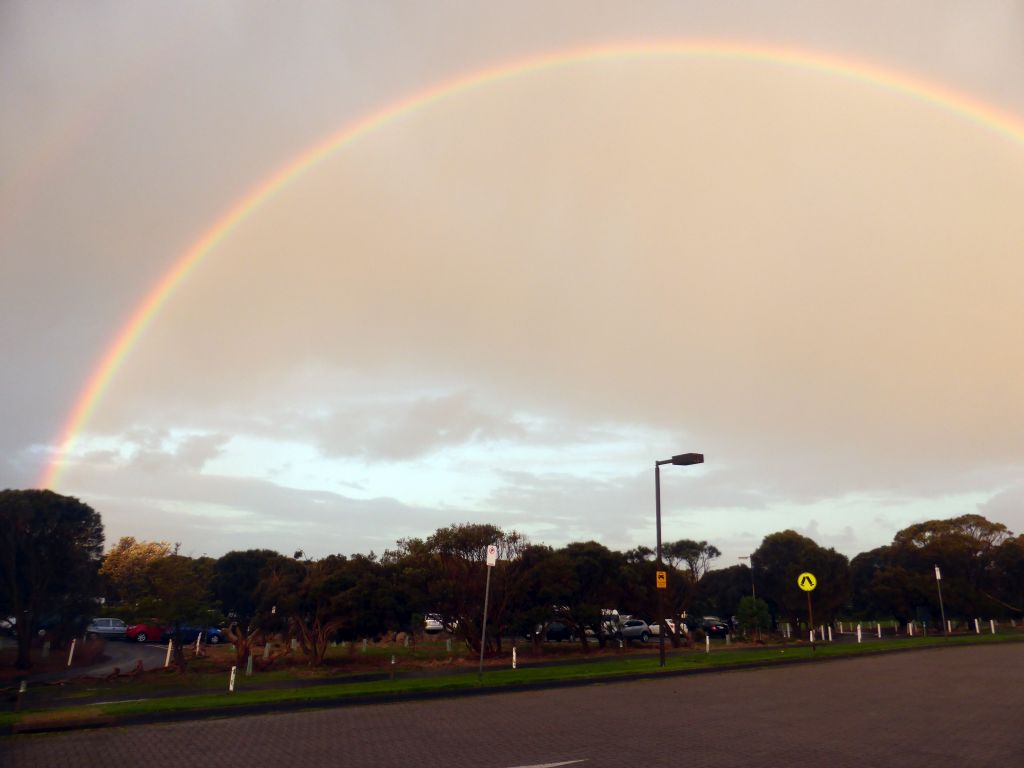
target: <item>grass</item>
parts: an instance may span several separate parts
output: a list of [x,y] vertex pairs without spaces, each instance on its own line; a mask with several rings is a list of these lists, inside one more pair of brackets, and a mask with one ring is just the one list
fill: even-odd
[[[284,669],[250,678],[238,675],[235,692],[229,695],[224,672],[199,673],[187,681],[176,675],[159,676],[130,690],[139,697],[177,687],[183,694],[133,701],[86,704],[69,701],[70,706],[42,711],[0,714],[0,727],[60,725],[67,722],[86,723],[104,718],[131,719],[195,712],[199,717],[251,706],[312,706],[362,698],[421,695],[428,692],[442,693],[475,690],[480,687],[476,669],[438,675],[415,676],[399,670],[394,679],[367,681],[338,680],[309,686],[256,688],[269,682],[280,684],[292,679]],[[669,651],[666,668],[661,671],[656,653],[582,663],[578,658],[564,663],[486,669],[482,683],[489,689],[509,689],[547,684],[611,681],[621,677],[654,676],[676,672],[735,668],[823,658],[851,657],[883,652],[995,643],[1024,640],[1020,632],[1009,635],[968,635],[945,638],[940,636],[878,640],[863,643],[819,644],[815,651],[803,642],[777,647],[746,649],[718,647],[707,655],[702,649]],[[110,686],[76,690],[75,697],[110,693]],[[223,689],[218,693],[188,693],[204,686]]]

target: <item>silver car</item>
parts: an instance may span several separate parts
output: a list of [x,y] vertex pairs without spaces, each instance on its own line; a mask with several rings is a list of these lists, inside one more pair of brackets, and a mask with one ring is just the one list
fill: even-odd
[[85,631],[85,635],[89,639],[102,638],[107,639],[124,640],[126,635],[127,626],[123,620],[116,618],[95,618],[88,626]]
[[622,639],[639,639],[645,643],[651,636],[650,628],[645,621],[637,619],[629,619],[621,624],[619,632]]

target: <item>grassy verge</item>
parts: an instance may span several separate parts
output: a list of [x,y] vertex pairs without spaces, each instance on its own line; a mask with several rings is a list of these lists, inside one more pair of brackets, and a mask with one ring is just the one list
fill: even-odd
[[[127,720],[193,712],[197,715],[229,714],[234,709],[258,706],[325,706],[341,701],[476,690],[480,687],[476,671],[425,677],[404,677],[400,671],[394,680],[326,683],[309,687],[245,689],[249,679],[239,678],[236,693],[195,694],[88,705],[71,705],[57,710],[0,714],[0,728],[7,730],[16,725],[24,726],[81,722],[85,724],[104,719]],[[668,655],[666,668],[661,670],[656,654],[597,663],[489,669],[484,673],[483,684],[487,689],[515,688],[549,684],[612,681],[618,678],[652,676],[690,671],[725,669],[830,658],[849,657],[885,652],[1021,641],[1024,637],[1015,635],[954,636],[948,640],[942,637],[885,640],[866,643],[822,644],[814,651],[806,644],[751,650],[716,650],[709,654],[698,651],[673,651]],[[145,696],[148,689],[138,689],[140,697]],[[217,676],[218,685],[224,684],[224,676]]]

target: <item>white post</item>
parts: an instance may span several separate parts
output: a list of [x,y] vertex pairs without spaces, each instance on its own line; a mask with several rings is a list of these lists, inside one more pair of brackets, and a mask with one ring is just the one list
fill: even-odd
[[197,636],[195,650],[194,652],[195,656],[198,656],[200,651],[200,646],[202,635],[201,631]]
[[1011,627],[1015,628],[1016,627],[1015,620],[1011,618],[1010,623],[1011,623]]
[[876,623],[877,631],[877,635],[880,640],[882,636],[882,633],[880,623]]
[[809,639],[812,645],[815,643],[815,631],[812,627],[809,632]]
[[947,620],[947,633],[950,634],[952,633],[951,622],[950,620]]
[[706,639],[706,653],[710,653],[710,637],[706,635],[705,641]]
[[856,630],[857,638],[857,642],[860,643],[862,642],[862,629],[861,624],[858,624]]
[[517,668],[517,652],[515,647],[513,647],[512,652],[512,668],[515,669]]
[[991,634],[995,634],[996,633],[994,620],[990,620]]
[[907,627],[907,631],[908,637],[913,637],[914,633],[914,629],[913,624],[912,622],[908,622]]
[[236,671],[237,667],[233,665],[231,668],[229,682],[229,692],[234,692],[235,688]]
[[164,668],[169,667],[171,656],[173,644],[173,640],[169,638],[165,660]]
[[974,621],[976,632],[976,634],[980,634],[980,626],[979,621],[976,617]]
[[72,641],[69,652],[67,664],[67,667],[71,667],[75,649],[76,648],[77,638],[74,638]]
[[833,642],[833,635],[832,628],[830,625],[828,628],[828,642]]

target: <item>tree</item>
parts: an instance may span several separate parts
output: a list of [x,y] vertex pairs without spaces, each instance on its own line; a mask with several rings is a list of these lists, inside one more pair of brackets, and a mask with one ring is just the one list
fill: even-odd
[[104,557],[99,571],[106,587],[106,596],[109,601],[122,603],[133,604],[144,596],[146,588],[146,573],[151,563],[172,553],[169,542],[137,541],[134,537],[126,536],[120,539]]
[[159,619],[171,627],[174,644],[174,658],[177,669],[182,672],[186,669],[187,663],[180,637],[182,627],[192,625],[204,628],[210,623],[212,604],[209,588],[211,582],[214,562],[210,557],[197,559],[175,554],[152,561],[146,572],[146,594],[139,604],[139,609],[149,615]]
[[811,539],[789,530],[766,536],[758,549],[752,555],[758,566],[758,593],[773,607],[775,614],[788,617],[796,626],[807,613],[807,595],[797,586],[797,578],[802,571],[814,572],[818,583],[812,597],[816,621],[828,623],[849,600],[850,588],[850,567],[847,558],[833,549],[821,547]]
[[256,620],[259,604],[258,590],[261,578],[268,565],[282,556],[271,550],[254,550],[232,551],[215,561],[213,568],[213,597],[219,603],[229,622],[225,635],[235,648],[237,665],[241,666],[247,660],[252,644],[261,630]]
[[18,644],[17,668],[26,670],[31,666],[30,651],[32,639],[41,620],[48,617],[57,617],[65,628],[71,622],[82,626],[90,617],[94,601],[98,567],[103,545],[103,528],[100,515],[87,505],[74,498],[60,495],[48,490],[0,490],[0,591],[10,613],[17,618],[16,629]]
[[745,634],[749,634],[748,630],[755,630],[759,641],[761,632],[771,628],[771,617],[768,605],[765,601],[751,596],[745,596],[740,599],[736,613],[738,621],[743,628]]

